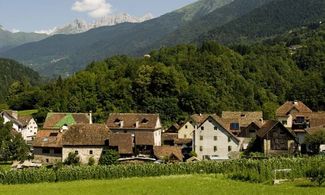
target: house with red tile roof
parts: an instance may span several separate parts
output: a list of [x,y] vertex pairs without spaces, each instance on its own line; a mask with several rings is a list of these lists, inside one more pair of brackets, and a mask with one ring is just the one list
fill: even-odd
[[229,154],[235,152],[239,153],[241,141],[228,129],[219,116],[215,115],[210,115],[204,118],[206,119],[201,121],[196,126],[195,124],[194,150],[196,152],[198,159],[202,160],[203,159],[229,159]]
[[139,154],[152,155],[154,146],[161,146],[162,125],[160,119],[159,114],[134,113],[111,113],[107,119],[106,124],[112,132],[114,134],[124,134],[131,135],[132,139],[132,145],[134,148],[135,155]]
[[60,162],[62,162],[62,133],[58,131],[54,130],[42,130],[38,131],[32,145],[33,149],[32,151],[34,156],[34,159],[47,164],[54,164]]

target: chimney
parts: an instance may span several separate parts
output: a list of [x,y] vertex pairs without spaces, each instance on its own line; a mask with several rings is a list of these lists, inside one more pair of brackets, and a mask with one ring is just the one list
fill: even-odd
[[90,111],[89,114],[89,124],[93,124],[92,115],[92,111]]
[[13,118],[18,119],[18,111],[12,111],[12,114],[11,114]]
[[294,105],[298,105],[298,101],[296,99],[293,103]]
[[123,128],[124,124],[124,121],[122,119],[120,122],[120,128]]
[[136,121],[135,126],[135,128],[139,128],[139,121]]

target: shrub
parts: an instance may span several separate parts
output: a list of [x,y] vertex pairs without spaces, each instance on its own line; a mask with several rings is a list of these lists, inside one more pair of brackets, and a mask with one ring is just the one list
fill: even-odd
[[102,165],[111,165],[116,164],[118,159],[119,159],[119,153],[117,151],[113,150],[108,150],[103,153],[102,154],[99,160],[99,164]]
[[317,183],[320,187],[325,181],[325,164],[323,164],[317,167],[312,167],[306,171],[306,177],[310,179],[311,181]]
[[195,151],[191,151],[190,154],[191,157],[194,157],[192,156],[197,157],[197,153]]
[[93,166],[95,163],[95,159],[92,157],[90,157],[88,161],[88,165],[91,166]]
[[67,165],[80,165],[80,157],[76,154],[72,152],[71,151],[68,155],[68,157],[64,160],[64,164]]

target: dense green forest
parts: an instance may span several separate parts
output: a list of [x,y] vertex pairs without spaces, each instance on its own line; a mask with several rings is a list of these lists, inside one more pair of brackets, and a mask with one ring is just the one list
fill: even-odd
[[274,0],[254,10],[249,13],[230,22],[218,28],[212,30],[200,36],[197,40],[215,40],[219,42],[229,44],[229,43],[248,42],[257,41],[278,35],[295,28],[297,28],[314,22],[325,21],[325,0]]
[[14,109],[46,108],[54,111],[83,112],[93,111],[97,122],[103,121],[109,112],[153,112],[160,113],[164,122],[168,123],[177,121],[184,118],[193,113],[219,113],[224,110],[263,110],[266,118],[272,118],[278,105],[285,101],[298,99],[303,101],[314,110],[325,110],[325,99],[323,95],[325,91],[325,25],[315,24],[307,28],[299,29],[262,43],[251,45],[234,45],[231,49],[213,42],[206,42],[199,46],[189,45],[180,45],[151,52],[151,58],[139,58],[123,56],[117,56],[101,61],[91,63],[87,68],[66,79],[59,78],[55,81],[40,87],[32,87],[28,85],[16,85],[11,87],[8,104]]
[[9,88],[14,82],[16,86],[17,84],[21,85],[17,82],[25,83],[25,85],[29,83],[29,84],[34,85],[39,84],[40,78],[37,72],[34,71],[22,65],[15,61],[6,59],[1,59],[0,57],[0,84],[1,82],[0,89],[0,104],[5,102],[7,96],[9,92]]

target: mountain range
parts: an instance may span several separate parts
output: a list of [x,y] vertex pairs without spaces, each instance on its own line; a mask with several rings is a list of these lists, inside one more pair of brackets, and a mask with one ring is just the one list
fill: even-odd
[[0,56],[15,59],[24,64],[29,66],[42,74],[47,76],[60,75],[67,76],[83,68],[92,61],[106,58],[110,56],[123,54],[136,56],[140,56],[145,54],[152,50],[167,46],[184,43],[201,43],[206,40],[214,40],[226,44],[251,43],[269,38],[302,26],[309,25],[310,23],[319,22],[325,19],[325,1],[321,0],[200,0],[192,4],[178,10],[171,12],[159,17],[139,23],[125,23],[109,26],[95,28],[83,33],[66,35],[60,34],[52,36],[38,42],[25,44],[0,53]]
[[49,35],[62,34],[73,34],[85,32],[91,29],[92,29],[104,26],[113,26],[119,24],[128,22],[129,23],[140,23],[153,18],[152,14],[147,14],[141,17],[132,16],[126,13],[121,13],[123,14],[105,16],[94,21],[89,23],[83,20],[77,19],[72,22],[61,27],[54,27],[53,29],[37,31],[35,32],[43,34],[44,33]]

